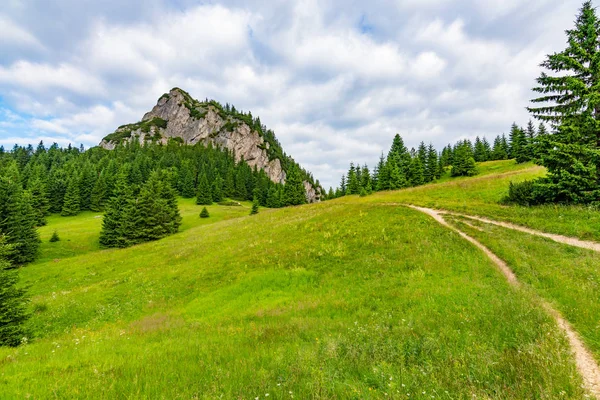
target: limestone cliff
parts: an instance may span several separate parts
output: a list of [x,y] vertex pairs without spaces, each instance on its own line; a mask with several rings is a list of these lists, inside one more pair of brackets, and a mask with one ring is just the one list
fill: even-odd
[[[120,127],[113,133],[103,139],[99,146],[113,150],[117,144],[126,141],[138,140],[142,143],[150,141],[166,144],[170,140],[176,140],[182,144],[193,145],[197,143],[210,144],[233,151],[237,162],[243,158],[251,167],[262,168],[272,181],[283,184],[286,180],[286,173],[282,164],[283,152],[271,131],[266,135],[261,126],[257,127],[252,117],[230,109],[224,109],[220,104],[213,101],[199,102],[183,90],[175,88],[160,98],[156,106],[149,112],[145,114],[141,122]],[[320,200],[321,189],[307,180],[305,184],[308,202],[316,202]]]

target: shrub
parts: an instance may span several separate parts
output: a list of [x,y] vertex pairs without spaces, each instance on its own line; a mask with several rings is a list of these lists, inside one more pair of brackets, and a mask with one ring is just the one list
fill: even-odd
[[367,195],[367,190],[366,192],[365,188],[361,188],[359,196],[362,197],[366,197]]
[[508,204],[516,204],[524,206],[530,206],[540,204],[539,196],[536,192],[536,185],[534,181],[523,181],[525,182],[516,183],[510,182],[508,195],[502,199],[501,203]]
[[60,241],[60,238],[56,230],[55,230],[52,235],[49,241],[52,243]]
[[206,207],[203,207],[203,208],[200,214],[200,218],[209,218],[210,216],[208,211]]

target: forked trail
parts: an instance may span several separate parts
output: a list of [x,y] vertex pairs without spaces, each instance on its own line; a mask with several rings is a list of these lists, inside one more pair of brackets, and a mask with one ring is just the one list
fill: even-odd
[[[509,224],[487,220],[482,218],[450,213],[414,206],[407,206],[430,216],[442,225],[456,232],[462,237],[483,251],[497,266],[511,284],[517,287],[521,285],[516,276],[507,264],[481,243],[458,229],[452,226],[444,220],[443,215],[445,214],[462,216],[467,218],[529,233],[540,236],[543,236],[562,243],[570,244],[574,246],[600,251],[600,244],[589,242],[579,241],[579,240],[558,235],[552,235]],[[587,349],[577,333],[561,315],[561,314],[545,301],[540,299],[541,303],[547,311],[555,320],[557,324],[563,331],[568,339],[572,351],[575,357],[577,367],[583,379],[586,390],[597,399],[600,399],[600,369],[596,361]],[[586,247],[591,244],[599,247],[596,248]],[[567,238],[570,242],[562,241]],[[573,243],[585,244],[585,246],[576,244]]]

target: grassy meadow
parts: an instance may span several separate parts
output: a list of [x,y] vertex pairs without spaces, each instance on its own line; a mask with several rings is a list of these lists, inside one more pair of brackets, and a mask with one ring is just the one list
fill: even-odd
[[[579,331],[599,359],[597,327],[597,255],[490,227],[472,233],[508,262],[527,285],[522,289],[512,287],[484,254],[450,230],[417,211],[388,203],[409,203],[472,213],[517,222],[531,227],[588,238],[600,237],[600,212],[575,208],[524,209],[497,205],[509,182],[543,175],[541,168],[505,162],[482,164],[480,177],[448,180],[424,187],[277,210],[263,210],[256,216],[249,217],[250,204],[239,207],[210,206],[207,221],[197,217],[202,207],[181,199],[180,209],[184,219],[180,234],[127,249],[102,250],[96,245],[102,219],[92,212],[69,218],[53,216],[40,232],[43,240],[39,261],[21,269],[21,280],[32,296],[29,343],[16,349],[0,348],[0,398],[198,399],[475,399],[580,399],[586,397],[567,341],[537,300],[538,294],[551,301]],[[47,243],[55,229],[62,241]]]

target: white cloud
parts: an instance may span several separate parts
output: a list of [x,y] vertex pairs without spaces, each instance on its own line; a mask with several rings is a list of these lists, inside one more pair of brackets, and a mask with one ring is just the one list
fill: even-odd
[[177,85],[199,98],[214,98],[251,112],[276,132],[286,151],[328,186],[336,184],[350,161],[373,165],[382,151],[387,152],[394,134],[401,133],[411,148],[421,141],[432,141],[439,147],[456,139],[480,134],[495,135],[508,129],[513,120],[524,124],[528,116],[525,109],[544,54],[564,48],[564,29],[570,28],[579,1],[533,0],[529,3],[467,0],[413,0],[357,2],[302,0],[268,2],[232,0],[189,6],[190,2],[179,2],[176,8],[167,0],[148,2],[130,0],[122,15],[112,16],[108,0],[85,7],[74,1],[60,9],[58,20],[48,20],[43,14],[57,15],[48,2],[30,10],[23,2],[11,2],[0,18],[0,64],[0,91],[3,104],[22,114],[0,110],[0,144],[37,140],[93,145],[119,125],[139,120],[162,93]]

